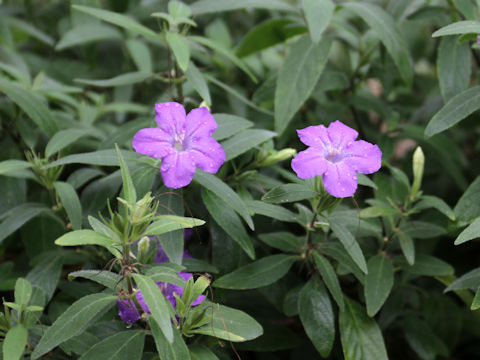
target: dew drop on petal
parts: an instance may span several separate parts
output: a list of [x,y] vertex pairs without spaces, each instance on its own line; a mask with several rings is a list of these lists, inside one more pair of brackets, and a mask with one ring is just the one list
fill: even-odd
[[342,188],[341,191],[344,192],[345,192],[345,188]]

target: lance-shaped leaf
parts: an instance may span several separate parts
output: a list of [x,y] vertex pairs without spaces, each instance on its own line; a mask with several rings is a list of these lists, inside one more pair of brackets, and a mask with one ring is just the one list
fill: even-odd
[[157,220],[151,223],[143,234],[144,235],[159,235],[176,230],[187,228],[191,228],[205,224],[205,221],[199,219],[172,215],[161,215],[159,220]]
[[391,261],[384,255],[379,254],[369,259],[368,264],[368,273],[365,279],[364,293],[367,307],[367,313],[371,318],[378,312],[386,300],[393,286],[394,280],[394,270]]
[[32,359],[37,359],[65,341],[82,333],[88,325],[92,319],[96,318],[99,314],[104,312],[115,304],[117,297],[113,295],[105,293],[88,295],[74,302],[66,311],[62,313],[52,325],[46,330],[32,354]]
[[153,317],[160,328],[163,334],[169,343],[173,343],[174,338],[173,335],[173,331],[171,323],[169,304],[162,293],[158,286],[153,280],[146,276],[138,274],[134,274],[134,279],[138,286]]
[[298,257],[280,254],[265,257],[249,264],[241,267],[234,271],[221,277],[213,283],[213,286],[221,288],[232,289],[253,289],[269,285],[275,282],[284,276],[289,270]]
[[309,36],[304,36],[292,46],[279,72],[275,93],[275,130],[279,135],[284,132],[295,114],[310,95],[314,89],[327,61],[331,42],[328,38],[323,39],[317,44],[313,43]]
[[142,357],[143,349],[144,345],[145,331],[135,330],[128,330],[126,331],[118,332],[108,337],[97,343],[81,356],[79,360],[104,360],[108,359],[123,360],[140,360]]

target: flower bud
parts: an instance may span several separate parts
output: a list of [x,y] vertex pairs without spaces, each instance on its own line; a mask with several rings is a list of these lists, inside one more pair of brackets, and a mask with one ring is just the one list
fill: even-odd
[[424,167],[425,159],[424,154],[420,146],[418,147],[417,147],[413,155],[413,176],[414,178],[412,187],[411,192],[411,197],[414,198],[419,190],[420,188],[423,176]]
[[150,246],[150,241],[148,237],[146,236],[145,236],[141,238],[137,245],[138,249],[138,259],[141,260],[146,259],[147,255],[148,257],[148,253]]
[[292,148],[286,148],[277,152],[268,154],[258,165],[264,167],[275,164],[281,161],[286,160],[292,157],[296,154],[296,150]]

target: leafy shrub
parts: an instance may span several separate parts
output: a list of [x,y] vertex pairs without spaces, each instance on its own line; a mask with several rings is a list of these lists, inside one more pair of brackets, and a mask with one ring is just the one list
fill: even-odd
[[480,281],[475,242],[455,247],[480,236],[480,201],[478,117],[480,90],[476,85],[479,60],[477,37],[480,29],[478,1],[460,1],[207,0],[185,1],[110,0],[28,1],[0,0],[0,188],[0,285],[4,302],[0,320],[3,359],[231,359],[343,359],[352,360],[474,358],[478,356]]

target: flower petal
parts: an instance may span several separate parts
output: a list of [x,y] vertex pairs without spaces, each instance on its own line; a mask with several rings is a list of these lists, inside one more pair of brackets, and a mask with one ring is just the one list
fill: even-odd
[[169,153],[172,148],[171,139],[171,135],[170,135],[160,128],[146,128],[138,131],[134,136],[132,141],[132,145],[135,151],[138,153],[150,156],[156,158],[161,158],[165,156]]
[[176,189],[188,185],[193,179],[195,171],[195,163],[188,152],[179,152],[175,151],[162,159],[161,172],[162,178],[165,186]]
[[197,137],[210,137],[214,132],[217,128],[217,123],[209,111],[206,107],[202,107],[194,109],[187,115],[185,124],[185,128],[188,136],[193,138]]
[[206,172],[211,173],[216,173],[221,166],[225,161],[225,153],[221,145],[213,138],[209,137],[210,138],[201,138],[193,143],[188,152],[192,155],[191,156],[197,167]]
[[291,164],[292,168],[296,173],[299,178],[306,179],[314,177],[322,174],[327,170],[327,166],[328,162],[324,159],[322,151],[312,147],[310,147],[305,150],[301,152],[292,160]]
[[296,131],[300,139],[305,145],[320,148],[324,148],[330,146],[330,140],[328,134],[327,128],[323,125],[319,125],[315,126],[310,126],[306,128]]
[[166,102],[164,103],[159,103],[155,105],[155,110],[156,114],[155,119],[159,127],[163,129],[168,133],[172,135],[180,132],[184,127],[186,117],[186,113],[184,108],[181,104],[174,102]]
[[328,128],[328,134],[332,144],[333,148],[344,148],[350,145],[351,142],[355,141],[358,135],[357,131],[345,125],[338,120],[331,123]]
[[[139,314],[133,301],[131,300],[118,300],[117,302],[119,315],[122,320],[126,323],[132,324],[141,318],[140,314]],[[140,291],[139,290],[136,294],[137,299],[144,312],[149,313],[150,312]]]
[[335,197],[339,198],[343,198],[352,196],[355,192],[357,188],[357,177],[355,171],[348,165],[344,162],[334,163],[329,162],[327,170],[323,175],[323,183],[326,190],[329,194]]
[[375,172],[379,170],[381,166],[382,153],[378,146],[362,140],[353,142],[350,146],[345,149],[346,157],[344,161],[347,164],[353,169],[358,172],[364,174],[370,174]]

